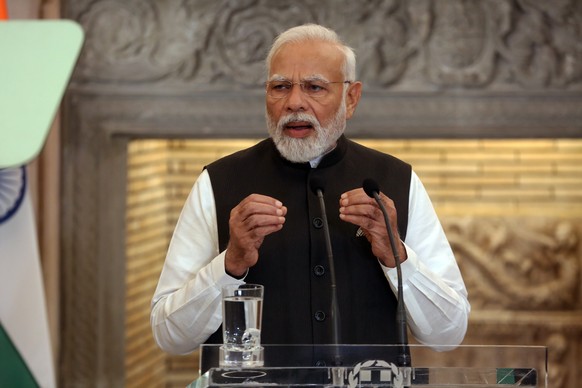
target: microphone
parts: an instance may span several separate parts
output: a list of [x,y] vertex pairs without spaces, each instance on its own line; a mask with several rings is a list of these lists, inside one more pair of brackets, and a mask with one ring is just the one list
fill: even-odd
[[396,266],[398,283],[397,288],[398,299],[396,319],[397,325],[398,342],[401,347],[397,359],[398,366],[403,367],[411,367],[411,360],[410,351],[408,346],[407,321],[403,297],[403,284],[399,253],[395,244],[393,232],[389,220],[388,214],[384,205],[379,196],[380,189],[377,182],[368,178],[363,181],[363,189],[368,196],[375,199],[379,206],[383,214]]
[[[339,310],[337,301],[336,282],[334,259],[332,251],[331,241],[328,222],[326,212],[323,194],[324,185],[322,180],[316,176],[310,179],[310,187],[313,193],[318,197],[323,221],[323,228],[325,239],[326,250],[330,274],[331,284],[331,299],[332,331],[333,345],[339,345]],[[341,365],[341,358],[337,349],[334,362],[336,366]]]

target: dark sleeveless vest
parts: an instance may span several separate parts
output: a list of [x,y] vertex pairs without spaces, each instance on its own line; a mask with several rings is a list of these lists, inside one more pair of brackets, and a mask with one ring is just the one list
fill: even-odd
[[[339,200],[342,193],[361,186],[364,179],[371,178],[379,183],[381,191],[393,199],[397,208],[399,231],[402,241],[406,236],[411,166],[391,156],[362,146],[341,136],[337,147],[323,158],[319,166],[314,169],[307,163],[292,163],[281,157],[271,139],[267,139],[250,148],[221,159],[207,166],[216,202],[220,251],[225,249],[229,240],[229,212],[244,198],[252,193],[267,195],[279,200],[289,209],[283,229],[266,237],[259,251],[259,261],[248,273],[245,282],[263,284],[265,288],[261,341],[265,344],[323,344],[332,342],[330,304],[331,297],[329,269],[318,197],[310,190],[310,180],[316,177],[324,182],[324,198],[334,254],[340,322],[340,344],[391,344],[397,341],[395,320],[396,300],[366,237],[357,235],[358,227],[339,219]],[[220,328],[206,343],[222,343],[222,334]]]

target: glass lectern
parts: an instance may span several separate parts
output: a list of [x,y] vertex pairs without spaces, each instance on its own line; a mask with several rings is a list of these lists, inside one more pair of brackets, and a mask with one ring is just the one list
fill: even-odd
[[438,352],[426,346],[410,345],[411,367],[399,367],[395,361],[400,347],[395,345],[264,345],[264,366],[255,368],[219,368],[219,345],[203,345],[200,354],[200,377],[190,384],[189,388],[274,386],[295,387],[384,387],[388,388],[421,387],[425,388],[506,387],[511,386],[537,388],[547,388],[547,348],[536,346],[461,346]]

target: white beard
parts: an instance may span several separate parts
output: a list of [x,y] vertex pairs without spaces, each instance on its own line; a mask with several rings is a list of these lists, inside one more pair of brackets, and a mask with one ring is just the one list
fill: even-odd
[[[274,122],[268,113],[266,115],[268,130],[278,150],[283,157],[291,162],[302,163],[308,162],[330,151],[335,145],[340,136],[344,133],[346,125],[346,105],[344,99],[337,112],[326,126],[322,126],[314,116],[304,113],[292,113],[281,118],[278,123]],[[305,138],[294,138],[286,136],[283,131],[287,124],[296,121],[308,122],[314,127],[314,134]]]

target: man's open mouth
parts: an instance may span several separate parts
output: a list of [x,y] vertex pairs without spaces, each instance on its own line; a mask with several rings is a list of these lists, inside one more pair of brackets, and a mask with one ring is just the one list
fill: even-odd
[[285,129],[290,130],[296,131],[307,130],[313,129],[313,125],[311,123],[307,122],[292,122],[286,125],[285,124]]

